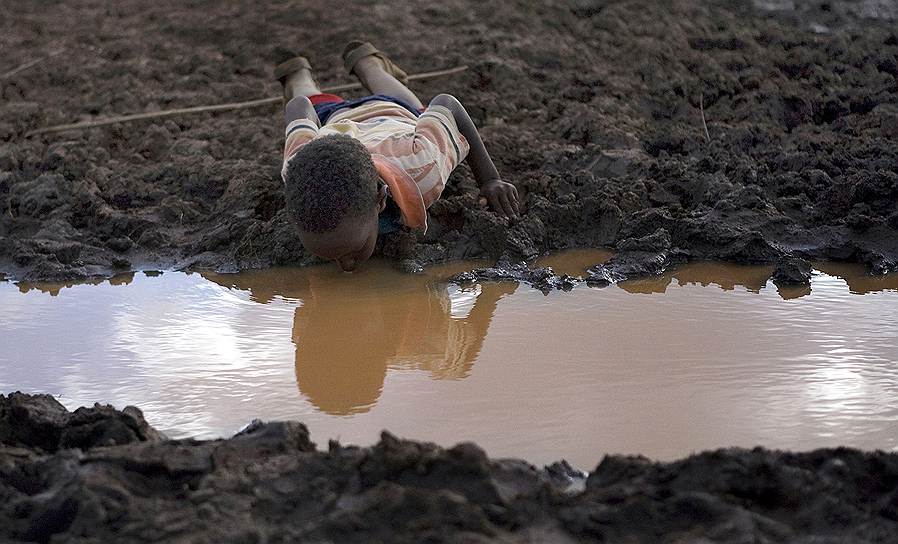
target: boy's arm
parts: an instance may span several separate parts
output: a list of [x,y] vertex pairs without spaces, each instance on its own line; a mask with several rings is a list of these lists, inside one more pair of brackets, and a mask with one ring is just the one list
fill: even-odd
[[463,105],[453,96],[446,94],[439,94],[429,104],[446,107],[452,113],[460,132],[470,144],[470,151],[467,158],[468,163],[483,195],[487,200],[493,210],[506,217],[517,217],[520,211],[516,186],[509,183],[502,181],[495,166],[488,153],[477,129]]

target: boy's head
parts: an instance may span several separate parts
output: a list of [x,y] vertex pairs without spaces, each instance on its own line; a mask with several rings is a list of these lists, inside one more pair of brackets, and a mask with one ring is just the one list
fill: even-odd
[[378,215],[385,205],[386,187],[380,177],[367,149],[357,139],[340,135],[331,135],[315,139],[302,146],[288,164],[285,178],[287,206],[299,228],[299,236],[306,250],[320,257],[337,261],[343,270],[350,271],[370,257],[374,250],[378,232]]

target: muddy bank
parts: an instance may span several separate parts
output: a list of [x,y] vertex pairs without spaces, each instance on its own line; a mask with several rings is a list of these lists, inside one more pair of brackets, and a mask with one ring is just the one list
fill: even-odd
[[269,77],[270,59],[278,47],[299,47],[310,56],[323,84],[346,81],[338,60],[339,45],[356,36],[369,36],[412,72],[466,63],[472,68],[460,76],[414,86],[425,100],[441,91],[456,94],[470,109],[504,177],[519,187],[526,209],[521,220],[506,222],[479,208],[470,171],[460,168],[432,212],[429,236],[393,235],[378,250],[412,270],[426,263],[470,257],[529,259],[550,250],[571,247],[622,247],[649,252],[638,244],[662,228],[681,258],[771,263],[784,255],[863,262],[876,274],[895,269],[898,258],[898,56],[895,1],[647,1],[507,2],[497,5],[455,0],[426,3],[410,11],[403,2],[344,2],[335,7],[315,3],[197,2],[189,9],[169,0],[149,4],[130,0],[112,6],[87,2],[50,7],[39,1],[18,2],[15,16],[0,21],[4,71],[61,48],[66,51],[0,81],[0,270],[21,279],[68,279],[131,269],[205,267],[227,270],[309,262],[287,219],[278,174],[282,136],[278,108],[188,117],[23,139],[26,129],[106,115],[249,99],[278,94]]
[[130,406],[123,411],[100,405],[69,412],[49,396],[14,393],[0,397],[0,539],[45,542],[96,541],[287,542],[655,542],[892,542],[898,526],[898,455],[843,449],[796,453],[733,449],[702,453],[674,463],[654,463],[644,458],[607,456],[587,475],[562,462],[540,469],[521,461],[489,459],[475,444],[462,444],[447,449],[383,434],[379,443],[367,449],[333,443],[319,451],[300,422],[255,423],[226,441],[167,440],[148,426],[139,410]]

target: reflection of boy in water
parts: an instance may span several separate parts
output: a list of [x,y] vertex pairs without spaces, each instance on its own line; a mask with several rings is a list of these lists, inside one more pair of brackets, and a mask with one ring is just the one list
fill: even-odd
[[446,284],[435,284],[428,277],[381,273],[377,266],[370,266],[359,272],[360,277],[349,278],[329,267],[311,267],[293,274],[275,269],[262,270],[234,276],[204,273],[203,277],[222,285],[250,291],[252,300],[267,304],[279,295],[300,300],[302,305],[295,311],[292,338],[296,346],[295,359],[296,380],[300,391],[321,411],[338,415],[367,411],[379,398],[388,368],[429,370],[436,379],[458,379],[467,376],[480,350],[499,299],[515,291],[516,283],[484,284],[480,293],[468,291],[449,296]]
[[492,284],[483,286],[474,304],[467,317],[452,317],[452,302],[444,285],[430,285],[419,281],[405,288],[372,290],[365,282],[341,282],[341,286],[327,285],[316,286],[317,278],[311,276],[302,307],[295,312],[293,335],[296,351],[295,369],[298,388],[319,409],[329,414],[342,415],[367,411],[379,398],[388,368],[428,369],[436,379],[455,379],[467,376],[480,350],[498,300],[516,289],[516,284]]
[[307,251],[326,259],[336,260],[343,270],[351,271],[372,255],[378,235],[399,228],[426,229],[426,208],[439,197],[452,170],[466,157],[483,195],[493,209],[505,217],[518,215],[517,189],[511,184],[502,181],[469,115],[459,101],[446,93],[436,96],[426,109],[418,97],[404,85],[408,76],[370,43],[352,42],[344,49],[343,58],[347,70],[355,75],[373,95],[349,102],[336,95],[321,93],[306,57],[296,56],[279,64],[274,73],[283,85],[286,100],[286,138],[283,169],[287,204],[299,228],[299,237]]

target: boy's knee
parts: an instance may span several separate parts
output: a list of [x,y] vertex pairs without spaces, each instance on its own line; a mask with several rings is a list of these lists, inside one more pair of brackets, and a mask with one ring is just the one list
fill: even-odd
[[300,112],[306,111],[309,108],[313,107],[312,103],[308,97],[301,95],[294,97],[288,101],[285,108],[287,112],[293,111]]
[[438,105],[448,107],[451,109],[461,104],[453,95],[443,93],[436,96],[431,102],[432,105]]
[[297,96],[288,101],[285,107],[285,118],[287,123],[300,118],[310,118],[312,113],[315,111],[312,103],[308,97],[304,96]]
[[311,101],[308,96],[302,95],[298,95],[294,97],[288,102],[288,104],[292,103],[301,104],[311,104]]

